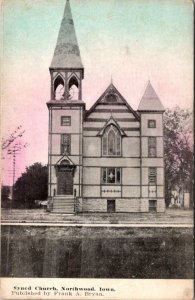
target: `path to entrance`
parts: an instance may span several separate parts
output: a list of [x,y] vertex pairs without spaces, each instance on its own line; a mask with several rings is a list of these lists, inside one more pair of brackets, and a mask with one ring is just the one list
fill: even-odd
[[39,224],[65,226],[63,225],[82,226],[106,226],[123,226],[123,225],[131,227],[136,225],[142,227],[146,226],[150,227],[155,226],[162,227],[160,226],[186,227],[193,227],[193,210],[183,210],[179,209],[175,210],[171,209],[167,209],[165,213],[98,213],[85,213],[73,215],[65,214],[59,214],[49,213],[39,209],[28,210],[16,209],[8,210],[2,208],[1,215],[2,224],[17,224],[31,225]]

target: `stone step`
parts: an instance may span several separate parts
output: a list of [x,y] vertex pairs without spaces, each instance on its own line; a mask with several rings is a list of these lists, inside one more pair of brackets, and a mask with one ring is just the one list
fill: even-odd
[[74,205],[53,205],[53,209],[56,210],[56,209],[63,210],[69,210],[74,211]]
[[58,195],[53,197],[55,199],[74,199],[74,196],[70,195]]
[[54,211],[53,209],[52,213],[62,214],[73,215],[74,215],[74,212],[70,211],[71,212],[67,211],[57,210]]
[[53,204],[56,203],[62,205],[70,204],[74,204],[74,202],[62,202],[54,201]]
[[67,205],[59,204],[53,204],[53,207],[74,207],[74,204],[65,204]]
[[74,214],[75,201],[74,197],[68,196],[55,196],[53,199],[53,208],[52,212],[57,213],[61,213]]
[[70,201],[74,201],[74,198],[53,198],[54,201],[65,201],[63,202]]
[[70,197],[53,197],[53,199],[64,200],[68,200],[69,199],[74,200],[74,198]]
[[57,204],[62,205],[74,205],[74,202],[61,202],[55,201],[54,200],[53,205]]
[[74,204],[74,201],[62,201],[54,200],[53,203],[66,204]]
[[74,201],[74,198],[53,198],[54,201],[65,201],[63,202],[70,201]]
[[71,207],[66,207],[62,206],[64,207],[60,206],[55,206],[54,205],[53,210],[57,211],[55,210],[64,211],[69,211],[74,212],[74,207],[73,206]]
[[62,208],[74,208],[74,205],[65,205],[67,206],[63,205],[53,205],[53,208],[57,208],[55,207]]

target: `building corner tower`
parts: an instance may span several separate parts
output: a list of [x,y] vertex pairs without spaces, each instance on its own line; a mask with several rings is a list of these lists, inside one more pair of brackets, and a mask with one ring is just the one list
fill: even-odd
[[49,130],[48,153],[48,210],[56,212],[71,213],[75,213],[75,198],[82,198],[82,131],[83,117],[85,109],[85,104],[82,100],[82,80],[84,77],[84,68],[82,63],[74,26],[69,0],[67,0],[52,61],[49,69],[51,78],[51,99],[47,103],[49,114]]
[[164,162],[163,139],[163,116],[164,108],[154,89],[149,81],[143,96],[141,100],[138,109],[139,114],[140,112],[141,122],[140,142],[141,144],[141,187],[140,212],[146,212],[150,211],[165,212],[164,184]]

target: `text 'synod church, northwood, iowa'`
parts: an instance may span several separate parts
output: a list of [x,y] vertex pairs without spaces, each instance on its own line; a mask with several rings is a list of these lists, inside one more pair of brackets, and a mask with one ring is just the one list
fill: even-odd
[[48,164],[49,174],[48,187],[49,191],[48,204],[48,209],[54,212],[68,213],[81,212],[148,212],[152,211],[161,212],[165,211],[164,188],[163,132],[163,116],[164,108],[149,81],[136,112],[111,83],[89,110],[85,109],[85,103],[82,98],[82,81],[84,77],[84,69],[81,59],[69,2],[67,1],[50,69],[51,79],[51,100],[47,103],[49,114],[49,137]]

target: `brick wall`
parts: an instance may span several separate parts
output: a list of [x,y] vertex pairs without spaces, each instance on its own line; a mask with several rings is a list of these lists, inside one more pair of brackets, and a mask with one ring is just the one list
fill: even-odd
[[148,212],[149,211],[148,200],[149,199],[141,199],[140,202],[140,212]]
[[158,199],[157,202],[157,212],[165,212],[165,200],[163,199]]
[[139,212],[140,210],[140,199],[117,199],[116,202],[116,212]]
[[[116,199],[115,201],[116,208],[116,212],[149,212],[149,199],[145,198],[146,199]],[[83,211],[84,212],[107,212],[107,199],[105,198],[86,198],[82,199],[78,199],[79,205],[79,212]],[[157,199],[157,212],[164,212],[165,210],[165,204],[164,199]]]
[[98,198],[94,199],[92,198],[88,199],[84,198],[82,202],[82,208],[83,212],[107,212],[107,200],[105,199],[100,199],[102,198],[96,199]]

